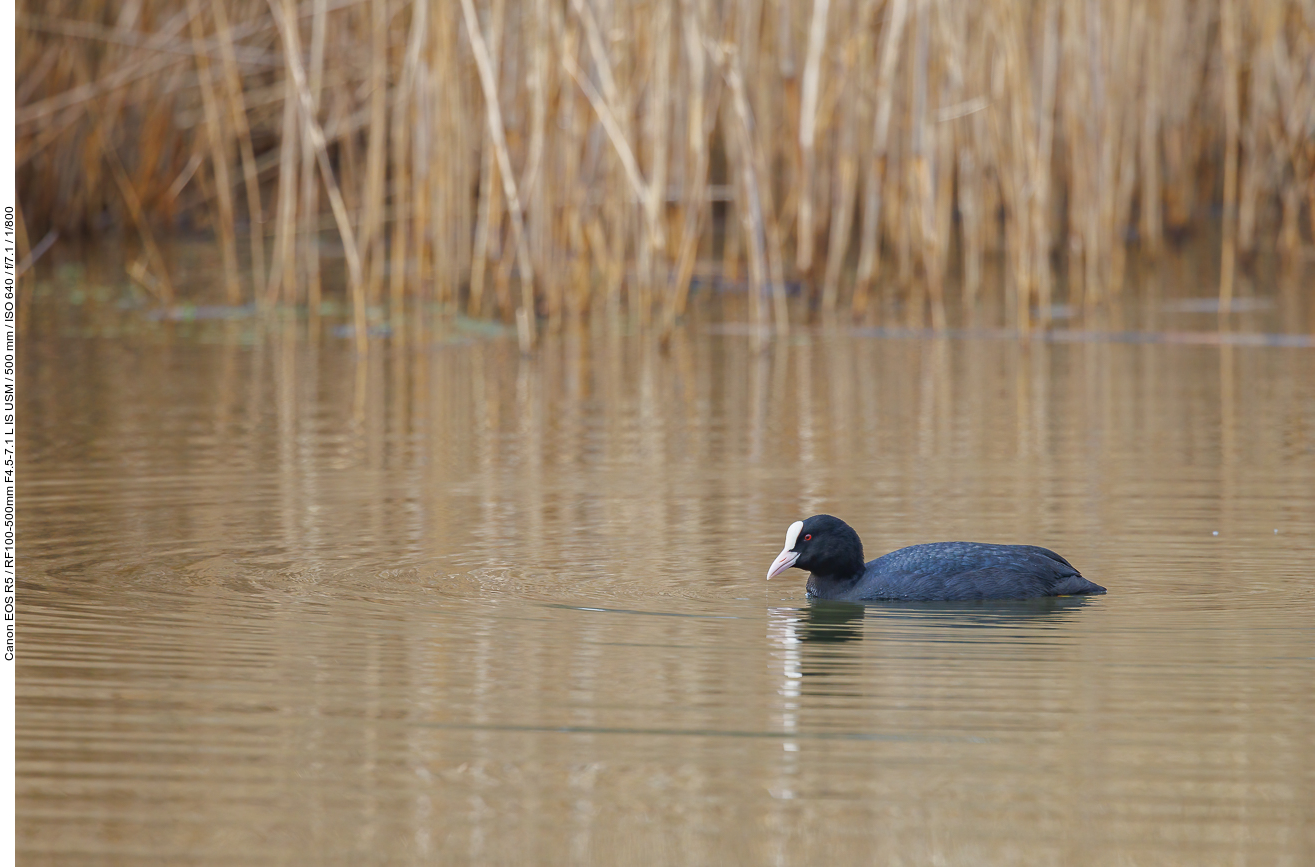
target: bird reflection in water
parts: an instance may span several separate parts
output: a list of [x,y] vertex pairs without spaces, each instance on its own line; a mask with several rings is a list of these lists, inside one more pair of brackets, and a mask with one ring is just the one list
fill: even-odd
[[901,642],[918,641],[920,635],[928,641],[947,641],[946,630],[1011,628],[1047,622],[1056,625],[1078,614],[1081,609],[1096,604],[1099,597],[1071,596],[1006,601],[857,603],[830,601],[815,601],[801,608],[777,608],[770,611],[774,643],[781,653],[786,681],[840,675],[858,664],[867,653],[856,645],[844,647],[863,638],[867,619],[872,621],[870,628],[882,633],[897,628]]
[[800,641],[805,644],[813,643],[822,644],[851,642],[862,638],[863,621],[867,611],[867,606],[855,603],[822,601],[812,604],[803,610],[797,625]]
[[[825,721],[836,700],[863,701],[868,692],[859,669],[876,658],[899,665],[899,657],[924,642],[969,641],[973,638],[956,630],[1004,630],[997,637],[1004,642],[1046,640],[1051,628],[1077,615],[1082,608],[1096,604],[1100,597],[1076,597],[1047,597],[1017,601],[874,603],[816,601],[801,607],[769,608],[769,636],[772,653],[780,667],[778,722],[782,753],[779,776],[770,790],[774,799],[789,800],[798,796],[801,749],[821,729],[834,736],[839,732]],[[1019,632],[1007,631],[1012,627],[1031,627]],[[871,631],[871,641],[863,642],[865,631]],[[902,645],[905,653],[890,653]],[[921,659],[925,652],[918,650],[913,656]]]

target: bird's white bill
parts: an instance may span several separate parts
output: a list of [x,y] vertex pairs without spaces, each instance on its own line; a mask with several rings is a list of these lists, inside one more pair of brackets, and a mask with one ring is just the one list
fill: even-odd
[[795,521],[788,527],[786,535],[784,549],[773,563],[767,575],[767,581],[780,574],[793,565],[800,555],[791,550],[795,545],[803,525],[803,521]]
[[794,565],[800,555],[798,552],[791,551],[788,548],[779,554],[772,564],[766,576],[768,580],[782,573]]

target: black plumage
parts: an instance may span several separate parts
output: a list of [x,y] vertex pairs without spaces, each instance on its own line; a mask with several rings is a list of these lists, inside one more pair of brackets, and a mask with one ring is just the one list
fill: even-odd
[[859,535],[844,521],[829,515],[817,515],[791,526],[786,546],[769,571],[769,579],[793,566],[810,572],[806,590],[811,598],[852,601],[884,600],[935,601],[1013,599],[1105,593],[1106,589],[1085,579],[1064,557],[1039,546],[952,542],[929,543],[902,548],[865,564]]

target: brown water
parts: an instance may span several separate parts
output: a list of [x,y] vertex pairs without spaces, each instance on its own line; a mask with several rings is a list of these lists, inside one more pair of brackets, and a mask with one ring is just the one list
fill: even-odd
[[[1084,340],[1027,344],[982,333],[939,339],[885,332],[802,332],[758,354],[737,330],[693,323],[665,355],[649,337],[601,327],[547,337],[537,357],[521,358],[511,338],[449,327],[376,341],[369,363],[355,366],[347,340],[237,321],[36,336],[22,346],[17,840],[22,864],[941,864],[1315,864],[1315,348]],[[822,510],[845,517],[862,533],[869,557],[909,543],[946,539],[1032,542],[1055,548],[1110,592],[1104,597],[1005,604],[852,607],[808,603],[799,571],[767,584],[762,578],[791,521]]]

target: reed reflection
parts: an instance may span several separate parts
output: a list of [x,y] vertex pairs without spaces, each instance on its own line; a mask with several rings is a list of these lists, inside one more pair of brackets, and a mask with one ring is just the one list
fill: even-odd
[[[24,846],[34,860],[116,841],[167,840],[176,854],[320,864],[336,851],[364,860],[514,863],[530,850],[550,860],[604,863],[780,861],[1006,863],[1029,838],[1069,864],[1079,809],[1106,817],[1113,861],[1212,864],[1175,857],[1161,818],[1175,814],[1179,836],[1233,835],[1216,849],[1230,859],[1299,863],[1310,760],[1309,628],[1300,568],[1313,554],[1315,382],[1307,350],[1200,346],[1041,343],[798,330],[760,353],[747,337],[698,325],[675,333],[666,354],[652,336],[568,325],[525,358],[512,338],[446,319],[425,339],[380,337],[362,364],[347,344],[219,323],[210,331],[160,333],[142,342],[66,339],[25,343],[20,431],[23,585],[31,604],[19,724]],[[781,527],[819,511],[861,523],[870,558],[910,543],[959,538],[1047,544],[1112,591],[1109,597],[1020,603],[823,605],[804,602],[802,577],[763,584],[760,564],[779,549]],[[217,833],[197,844],[199,822]]]

